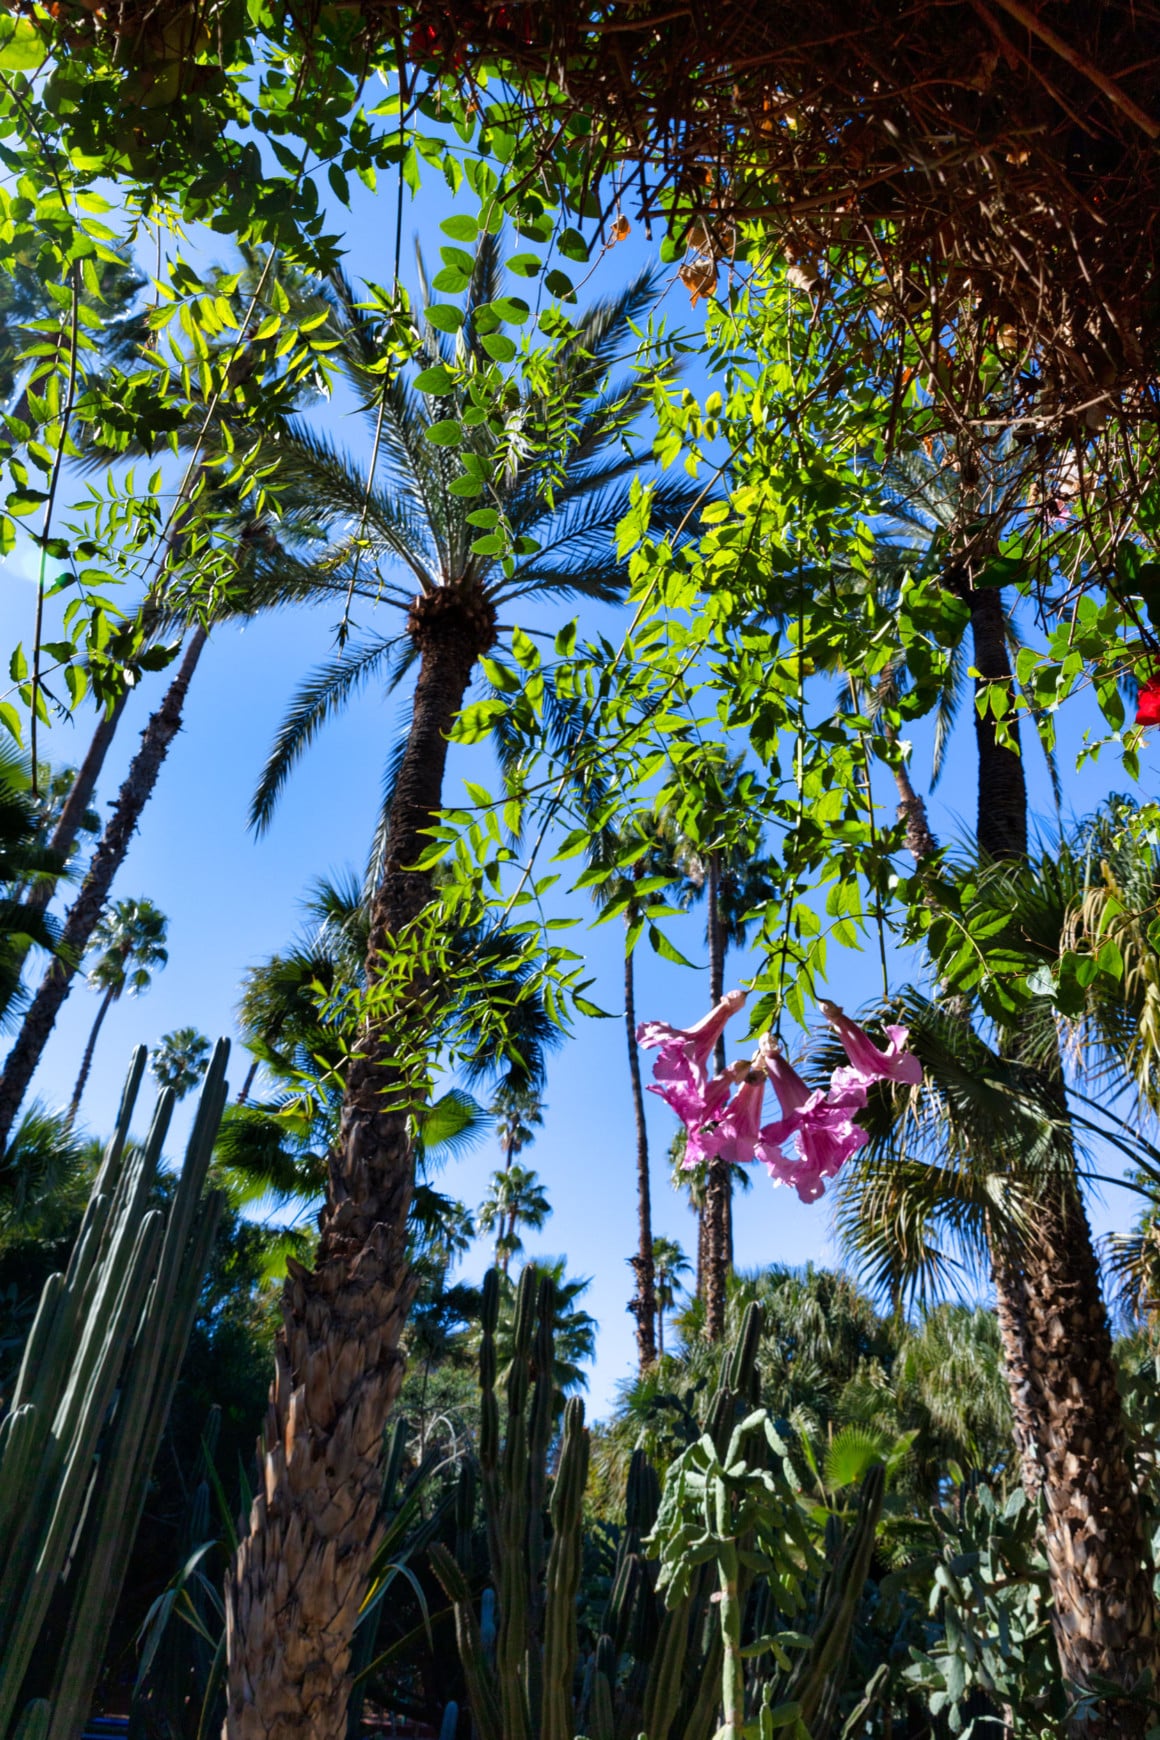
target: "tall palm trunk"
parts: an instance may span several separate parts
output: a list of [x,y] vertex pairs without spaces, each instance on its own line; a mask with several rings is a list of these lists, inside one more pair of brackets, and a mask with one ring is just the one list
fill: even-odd
[[[347,1071],[339,1139],[331,1158],[314,1271],[292,1262],[284,1293],[263,1449],[263,1477],[226,1586],[228,1707],[225,1731],[230,1740],[344,1740],[350,1687],[351,1641],[377,1540],[383,1429],[404,1375],[399,1339],[414,1290],[406,1253],[406,1228],[413,1187],[413,1155],[398,1066],[398,1016],[389,1028],[366,1026]],[[485,596],[464,583],[417,599],[407,624],[420,659],[409,734],[392,801],[383,876],[373,902],[366,980],[373,989],[397,936],[433,897],[430,874],[414,868],[441,800],[449,729],[461,707],[475,660],[494,640],[495,616]],[[408,1037],[422,1043],[422,1028]]]
[[639,1367],[642,1373],[655,1362],[657,1354],[653,1325],[657,1310],[652,1242],[648,1136],[636,1031],[634,971],[633,954],[626,949],[624,966],[625,1022],[636,1141],[638,1226],[638,1252],[630,1261],[636,1278],[636,1295],[629,1308],[636,1319]]
[[[1066,1161],[1046,1181],[1037,1196],[1033,1229],[1017,1250],[995,1248],[994,1276],[1025,1485],[1038,1477],[1044,1500],[1044,1536],[1053,1596],[1053,1626],[1063,1674],[1071,1687],[1080,1690],[1099,1678],[1130,1687],[1144,1671],[1160,1668],[1156,1639],[1156,1615],[1142,1519],[1128,1448],[1095,1252],[1074,1165]],[[976,714],[979,851],[994,859],[1025,857],[1027,848],[1026,788],[1013,709],[1008,715],[1011,744],[1001,742],[994,716]],[[1010,697],[1013,685],[999,589],[971,589],[969,598],[978,694],[998,683]],[[1152,1724],[1143,1706],[1116,1704],[1075,1728],[1084,1740],[1137,1740]],[[1046,1083],[1062,1123],[1067,1116],[1062,1067],[1056,1058]]]
[[247,1072],[237,1096],[236,1102],[239,1106],[247,1104],[260,1066],[260,1060],[256,1057],[252,1057]]
[[657,1306],[657,1359],[664,1359],[664,1344],[663,1337],[665,1304],[658,1299]]
[[[67,861],[78,838],[86,813],[91,807],[99,777],[125,708],[129,692],[126,688],[118,698],[109,714],[101,714],[47,847],[63,866]],[[46,910],[56,890],[56,877],[43,877],[29,890],[24,903],[31,911],[42,912]]]
[[[974,713],[978,768],[977,842],[980,852],[993,859],[1026,857],[1027,848],[1027,795],[1017,716],[1012,705],[1002,723],[1007,727],[1005,741],[992,711]],[[977,702],[996,692],[1013,703],[1013,686],[1001,590],[990,587],[970,590],[969,601],[975,670],[979,673],[975,684]]]
[[180,729],[188,688],[207,638],[205,628],[196,628],[162,702],[148,722],[79,891],[67,915],[60,939],[58,956],[51,961],[22,1021],[20,1030],[0,1076],[0,1153],[5,1147],[16,1116],[108,898],[115,875],[122,864],[174,737]]
[[[729,1163],[716,1158],[709,1160],[703,1209],[705,1256],[705,1334],[712,1343],[723,1338],[725,1326],[726,1282],[730,1264],[730,1201],[732,1182]],[[707,867],[708,941],[711,1006],[717,1006],[723,995],[725,946],[719,914],[719,871],[716,856],[710,852]],[[723,1036],[718,1039],[715,1051],[715,1066],[718,1073],[725,1069],[725,1043]]]
[[67,1122],[71,1126],[76,1117],[91,1068],[96,1043],[103,1023],[116,995],[114,987],[109,986],[102,997],[95,1019],[92,1025],[67,1113]]

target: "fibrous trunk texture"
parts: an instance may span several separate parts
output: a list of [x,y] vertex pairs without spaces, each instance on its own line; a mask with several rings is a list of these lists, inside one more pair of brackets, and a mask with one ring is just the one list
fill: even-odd
[[197,627],[161,704],[149,720],[77,896],[67,914],[60,939],[58,956],[51,962],[23,1018],[19,1032],[0,1077],[0,1152],[6,1146],[15,1118],[109,896],[116,873],[123,862],[171,744],[180,728],[189,684],[206,641],[206,630]]
[[638,1216],[638,1250],[631,1263],[636,1279],[636,1292],[628,1310],[635,1316],[639,1366],[642,1373],[656,1361],[657,1352],[654,1330],[656,1315],[655,1277],[653,1263],[648,1139],[636,1028],[633,955],[625,951],[625,1024],[634,1115],[636,1147]]
[[[1033,1226],[1015,1251],[992,1239],[993,1272],[1023,1480],[1026,1490],[1043,1492],[1045,1547],[1051,1579],[1054,1633],[1064,1678],[1076,1692],[1103,1678],[1129,1688],[1145,1669],[1157,1670],[1156,1615],[1139,1499],[1134,1482],[1096,1257],[1074,1165],[1066,1160],[1044,1180],[1035,1201]],[[992,859],[1023,859],[1028,849],[1026,788],[1013,707],[1009,711],[1011,746],[1001,742],[993,715],[976,716],[979,779],[977,837],[980,853]],[[977,694],[994,685],[1014,701],[1000,590],[974,588],[969,595]],[[1142,1705],[1104,1704],[1075,1728],[1077,1740],[1138,1740],[1152,1721]],[[1067,1123],[1062,1067],[1056,1064],[1047,1083],[1061,1126]]]
[[[286,1285],[262,1450],[262,1480],[226,1587],[228,1704],[225,1731],[230,1740],[345,1740],[352,1637],[378,1535],[383,1429],[404,1375],[399,1340],[413,1291],[405,1244],[413,1181],[409,1107],[399,1102],[398,1033],[371,1024],[363,1032],[347,1072],[339,1142],[330,1159],[328,1191],[314,1271],[293,1263]],[[416,601],[407,624],[420,657],[410,730],[392,801],[383,877],[373,903],[366,978],[373,988],[399,933],[431,899],[431,877],[413,867],[428,843],[424,834],[441,802],[448,733],[461,706],[475,659],[494,639],[494,615],[484,595],[465,586],[443,588]]]
[[898,816],[905,828],[906,846],[919,865],[936,851],[936,844],[928,822],[925,800],[915,789],[906,766],[900,763],[894,768],[894,776],[899,795]]
[[[1101,1679],[1130,1687],[1145,1669],[1157,1669],[1156,1621],[1149,1556],[1127,1441],[1109,1331],[1088,1220],[1074,1176],[1066,1174],[1043,1190],[1035,1205],[1035,1226],[1021,1253],[1026,1334],[1019,1374],[1027,1387],[1028,1413],[1037,1423],[1037,1449],[1044,1508],[1044,1541],[1051,1579],[1054,1633],[1064,1676],[1077,1691]],[[1145,1707],[1117,1703],[1076,1727],[1077,1740],[1135,1740],[1153,1726]]]

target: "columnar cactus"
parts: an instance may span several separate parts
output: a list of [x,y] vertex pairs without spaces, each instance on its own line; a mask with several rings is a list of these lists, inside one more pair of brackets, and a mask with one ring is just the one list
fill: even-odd
[[[596,1648],[580,1672],[576,1609],[582,1553],[582,1504],[590,1446],[581,1402],[571,1399],[563,1412],[555,1474],[548,1502],[548,1458],[557,1410],[552,1377],[553,1282],[528,1268],[517,1285],[512,1356],[502,1399],[497,1395],[496,1343],[500,1280],[494,1270],[485,1280],[481,1320],[479,1481],[486,1521],[491,1580],[500,1611],[492,1661],[481,1621],[493,1591],[486,1589],[477,1615],[467,1517],[475,1489],[469,1472],[463,1476],[454,1555],[441,1545],[431,1548],[431,1562],[454,1608],[458,1643],[470,1707],[481,1740],[571,1740],[580,1732],[595,1740],[616,1740],[644,1732],[653,1740],[711,1740],[719,1698],[720,1648],[709,1579],[699,1574],[688,1596],[667,1613],[642,1544],[656,1521],[660,1495],[656,1472],[639,1452],[630,1463],[625,1528]],[[748,1413],[755,1391],[754,1359],[761,1326],[759,1310],[752,1307],[710,1412],[727,1441],[740,1406]]]
[[[739,1740],[756,1718],[761,1734],[779,1729],[797,1740],[823,1740],[842,1689],[840,1669],[869,1566],[884,1480],[880,1467],[866,1475],[857,1519],[844,1540],[837,1531],[825,1562],[810,1537],[786,1446],[758,1402],[756,1358],[762,1327],[760,1308],[751,1304],[709,1409],[706,1431],[673,1465],[661,1496],[655,1471],[639,1451],[629,1466],[625,1522],[600,1635],[579,1672],[576,1610],[582,1547],[582,1503],[589,1451],[581,1403],[573,1399],[564,1410],[554,1482],[545,1512],[552,1397],[552,1283],[528,1269],[516,1289],[513,1356],[502,1403],[496,1393],[497,1276],[488,1275],[482,1316],[480,1469],[492,1583],[500,1602],[494,1660],[477,1613],[467,1516],[475,1487],[466,1473],[461,1487],[455,1555],[442,1545],[430,1549],[434,1569],[452,1603],[469,1704],[481,1740],[637,1740],[712,1740],[724,1711],[722,1734]],[[807,1576],[820,1572],[815,1625],[807,1648],[800,1631],[764,1635],[763,1617],[805,1615]],[[761,1664],[771,1654],[779,1668],[771,1677]]]
[[203,1189],[227,1089],[224,1076],[229,1047],[223,1039],[211,1057],[177,1186],[166,1208],[149,1205],[174,1101],[170,1089],[160,1094],[146,1143],[139,1149],[128,1146],[129,1125],[148,1055],[143,1046],[134,1055],[114,1134],[103,1159],[65,1275],[51,1275],[44,1288],[7,1415],[0,1425],[0,1737],[12,1734],[29,1666],[44,1667],[42,1635],[51,1600],[67,1567],[68,1613],[52,1667],[50,1697],[27,1707],[15,1732],[48,1740],[77,1740],[85,1718],[185,1347],[224,1198]]

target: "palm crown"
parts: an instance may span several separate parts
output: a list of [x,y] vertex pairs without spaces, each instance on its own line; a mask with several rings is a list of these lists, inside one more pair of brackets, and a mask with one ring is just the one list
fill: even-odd
[[[551,397],[510,377],[505,390],[502,434],[473,414],[470,385],[497,354],[496,309],[519,312],[524,305],[505,295],[499,239],[483,235],[454,338],[431,324],[432,301],[424,279],[413,370],[382,374],[388,331],[385,317],[358,303],[350,284],[336,276],[328,292],[338,365],[357,396],[372,443],[369,465],[299,419],[290,421],[278,439],[281,499],[290,512],[312,516],[311,536],[328,545],[312,569],[329,590],[410,609],[415,599],[451,588],[481,598],[492,611],[519,599],[548,596],[614,601],[624,593],[627,569],[615,550],[615,529],[629,506],[629,482],[642,462],[627,433],[647,404],[653,381],[647,372],[608,380],[629,329],[656,296],[655,277],[644,272],[620,293],[580,312],[553,368]],[[416,647],[403,625],[362,635],[310,674],[294,695],[251,806],[254,825],[266,827],[288,775],[322,724],[368,682],[381,678],[391,690],[414,662]],[[652,522],[665,531],[678,526],[696,495],[691,483],[660,481],[653,499]],[[281,553],[285,579],[301,559]]]

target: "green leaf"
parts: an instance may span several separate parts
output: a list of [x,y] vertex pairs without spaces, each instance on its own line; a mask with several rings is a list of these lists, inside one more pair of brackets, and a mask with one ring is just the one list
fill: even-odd
[[484,484],[480,479],[466,475],[453,479],[447,486],[450,494],[460,498],[472,499],[484,494]]
[[574,618],[560,629],[555,638],[555,650],[558,656],[565,658],[570,657],[576,645],[578,626],[577,619]]
[[500,533],[487,533],[473,541],[470,547],[473,554],[484,556],[494,556],[502,553],[506,544],[506,538]]
[[480,662],[483,673],[492,686],[502,693],[520,692],[522,686],[521,680],[510,667],[490,658],[482,658]]
[[327,174],[332,189],[337,197],[344,205],[349,206],[350,200],[350,190],[348,178],[340,167],[333,163],[328,166]]
[[533,640],[527,633],[517,626],[512,632],[511,643],[512,656],[524,670],[535,671],[540,669],[541,661],[539,651]]
[[469,281],[474,269],[474,262],[472,256],[464,250],[452,247],[440,247],[440,255],[445,266],[466,275]]
[[1107,974],[1118,980],[1123,978],[1124,963],[1121,951],[1114,939],[1108,937],[1101,945],[1096,956],[1096,962],[1100,972]]
[[529,305],[523,299],[516,297],[503,297],[495,300],[489,305],[502,321],[513,324],[521,324],[526,321],[530,313]]
[[23,744],[21,718],[16,708],[7,702],[0,702],[0,722],[11,735],[19,746]]
[[445,447],[457,447],[463,442],[463,431],[459,422],[453,419],[444,419],[433,424],[424,431],[426,439],[434,445]]
[[576,300],[574,287],[571,279],[564,273],[557,269],[552,269],[545,277],[545,285],[551,295],[562,300],[572,301]]
[[467,705],[460,714],[453,728],[452,735],[455,741],[470,744],[483,740],[491,732],[497,719],[503,716],[507,710],[506,703],[496,698]]
[[589,249],[581,233],[574,228],[568,227],[562,231],[556,242],[557,249],[564,257],[586,264],[589,259]]
[[471,276],[455,266],[446,267],[436,274],[432,281],[432,287],[441,293],[460,294],[468,288]]
[[977,587],[992,588],[1000,588],[1027,580],[1027,565],[1025,560],[1000,556],[996,556],[987,563],[974,582]]
[[442,232],[454,240],[469,243],[474,242],[479,234],[479,225],[476,219],[467,214],[454,214],[439,225]]
[[480,342],[482,349],[495,361],[501,363],[511,362],[517,354],[517,346],[511,338],[501,333],[493,333],[481,337]]
[[491,507],[474,510],[466,516],[467,524],[484,529],[491,529],[499,524],[499,514],[497,510]]
[[453,388],[453,377],[446,365],[440,364],[422,371],[415,379],[415,386],[421,393],[445,397]]
[[40,67],[46,58],[47,48],[31,20],[6,16],[0,19],[0,68],[11,71],[30,71]]
[[425,319],[436,330],[451,334],[458,332],[464,323],[464,314],[459,308],[446,304],[430,304],[425,311]]
[[650,945],[659,956],[675,964],[691,968],[692,964],[659,929],[656,925],[650,923],[648,929]]
[[521,276],[533,277],[537,275],[542,268],[542,262],[536,254],[529,252],[520,252],[510,257],[507,264],[509,270]]

